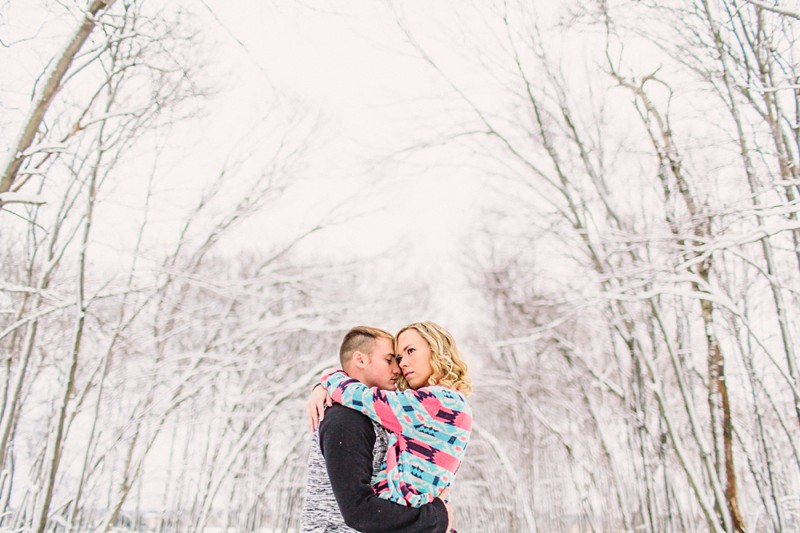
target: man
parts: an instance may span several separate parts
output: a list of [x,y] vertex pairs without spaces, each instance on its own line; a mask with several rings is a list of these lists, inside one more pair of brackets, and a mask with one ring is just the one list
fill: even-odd
[[[326,410],[319,427],[314,433],[309,456],[305,501],[301,518],[301,531],[305,533],[318,532],[334,533],[360,531],[365,533],[390,531],[399,533],[446,532],[449,524],[448,510],[443,501],[437,498],[431,503],[418,508],[406,507],[379,498],[370,484],[373,471],[380,469],[386,455],[387,441],[385,430],[357,411],[334,404]],[[340,363],[349,376],[371,387],[394,390],[400,371],[394,355],[393,336],[385,330],[360,325],[346,333],[340,348]]]

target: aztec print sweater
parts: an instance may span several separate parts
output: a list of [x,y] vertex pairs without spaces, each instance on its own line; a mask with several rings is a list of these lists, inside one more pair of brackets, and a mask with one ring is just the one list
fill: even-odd
[[380,497],[402,505],[417,507],[430,502],[452,484],[466,451],[472,428],[471,410],[462,393],[440,386],[423,387],[417,390],[389,391],[368,387],[339,370],[321,378],[321,382],[335,402],[363,413],[387,429],[389,436],[385,467],[373,479],[373,486]]
[[314,432],[309,453],[305,499],[301,516],[301,533],[384,533],[388,531],[395,533],[443,533],[447,530],[448,513],[443,502],[439,499],[417,508],[395,504],[378,496],[371,485],[371,479],[383,466],[388,444],[388,436],[384,428],[361,413],[337,404],[325,410],[325,417],[318,430]]

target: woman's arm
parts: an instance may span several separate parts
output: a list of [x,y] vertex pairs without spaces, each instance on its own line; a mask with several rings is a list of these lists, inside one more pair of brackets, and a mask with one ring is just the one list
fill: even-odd
[[401,412],[402,404],[398,398],[389,395],[389,393],[398,394],[394,391],[384,391],[376,387],[370,388],[359,381],[348,376],[341,370],[322,376],[321,383],[333,400],[349,408],[354,409],[366,415],[377,422],[390,431],[401,434],[403,427],[395,412]]
[[332,407],[332,400],[325,389],[318,383],[317,383],[312,390],[306,408],[312,432],[317,429],[324,418],[325,407]]
[[[335,401],[345,406],[359,411],[371,418],[390,431],[397,433],[410,433],[421,424],[437,426],[450,426],[451,430],[458,428],[467,430],[471,429],[471,418],[466,404],[460,394],[454,392],[448,408],[432,389],[425,388],[418,390],[394,391],[368,387],[362,383],[349,377],[342,371],[337,371],[322,377],[321,383]],[[436,386],[440,395],[442,389]]]

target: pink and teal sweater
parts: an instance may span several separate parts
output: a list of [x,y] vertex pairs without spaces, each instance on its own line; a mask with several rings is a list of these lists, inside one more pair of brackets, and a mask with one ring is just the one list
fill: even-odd
[[423,387],[417,390],[391,391],[370,388],[341,371],[337,371],[323,377],[321,382],[335,402],[363,413],[389,430],[388,447],[384,469],[373,477],[373,486],[380,497],[402,505],[417,507],[430,502],[452,484],[465,453],[472,429],[471,410],[462,393],[440,386]]

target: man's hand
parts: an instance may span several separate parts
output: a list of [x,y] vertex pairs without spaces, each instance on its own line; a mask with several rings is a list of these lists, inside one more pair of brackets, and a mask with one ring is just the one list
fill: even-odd
[[445,503],[445,506],[447,510],[448,518],[448,523],[447,530],[448,532],[455,529],[453,528],[454,520],[453,510],[452,508],[449,504]]
[[447,513],[448,520],[446,532],[455,531],[454,527],[454,514],[451,505],[444,501],[444,499],[440,496],[439,498],[443,503],[446,509]]
[[447,511],[448,518],[448,522],[447,531],[455,531],[454,526],[454,514],[451,505],[447,503],[447,499],[450,493],[450,487],[448,486],[439,493],[438,498],[442,500],[444,504]]
[[311,425],[311,430],[312,432],[318,428],[320,423],[324,417],[324,411],[326,404],[329,408],[334,403],[323,386],[315,386],[310,395],[307,405],[307,411]]

